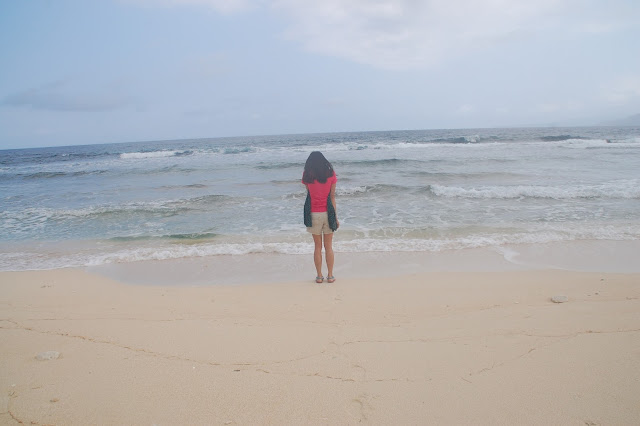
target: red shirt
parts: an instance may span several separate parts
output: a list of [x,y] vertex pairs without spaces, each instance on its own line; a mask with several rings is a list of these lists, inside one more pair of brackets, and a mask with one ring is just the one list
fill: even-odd
[[311,212],[327,212],[327,199],[329,194],[331,190],[331,186],[337,182],[337,177],[334,171],[333,176],[329,177],[325,183],[321,183],[316,180],[312,184],[301,182],[306,185],[309,190],[311,197]]

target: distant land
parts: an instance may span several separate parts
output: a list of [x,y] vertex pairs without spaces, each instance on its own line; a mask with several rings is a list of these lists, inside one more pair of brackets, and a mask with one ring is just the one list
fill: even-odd
[[623,119],[614,120],[605,122],[602,124],[609,126],[640,126],[640,113],[638,114],[632,115]]

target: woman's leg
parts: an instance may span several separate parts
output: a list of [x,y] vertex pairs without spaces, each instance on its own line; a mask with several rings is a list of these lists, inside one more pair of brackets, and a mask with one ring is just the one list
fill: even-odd
[[326,260],[328,271],[328,277],[333,277],[334,258],[334,254],[332,246],[332,242],[333,232],[328,234],[324,234],[324,244]]
[[318,235],[312,234],[314,242],[315,247],[314,248],[314,261],[317,272],[317,278],[322,276],[321,268],[322,270],[322,235]]

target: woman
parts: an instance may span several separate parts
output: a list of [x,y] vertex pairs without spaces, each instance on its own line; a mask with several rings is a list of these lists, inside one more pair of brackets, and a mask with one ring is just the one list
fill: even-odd
[[[307,188],[311,206],[311,226],[307,225],[307,231],[312,234],[315,246],[314,253],[314,261],[317,272],[316,283],[322,283],[324,279],[322,272],[322,248],[324,243],[327,268],[328,269],[327,282],[332,283],[336,281],[333,275],[334,255],[332,244],[333,231],[339,227],[339,223],[335,214],[334,229],[331,229],[328,211],[336,212],[335,190],[337,178],[332,166],[319,151],[314,151],[309,156],[305,165],[302,182]],[[327,206],[330,201],[331,205]]]

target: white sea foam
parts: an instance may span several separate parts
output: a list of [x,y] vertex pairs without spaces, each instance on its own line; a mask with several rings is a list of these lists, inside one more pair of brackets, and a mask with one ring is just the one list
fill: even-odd
[[620,140],[607,140],[607,148],[640,148],[640,137],[633,138],[629,138]]
[[[614,147],[615,144],[611,144],[609,140],[603,139],[567,139],[569,140],[562,141],[558,144],[565,147],[582,149],[586,148],[601,147]],[[620,147],[620,145],[617,146]]]
[[640,198],[640,182],[636,179],[618,181],[597,185],[577,185],[560,187],[533,185],[501,186],[484,186],[467,188],[455,186],[431,185],[431,190],[435,195],[449,198],[496,199],[538,198],[563,199],[586,198],[612,198],[633,199]]
[[119,154],[121,159],[142,159],[153,158],[172,157],[185,152],[183,151],[162,150],[164,151],[137,152],[123,153]]
[[[265,146],[241,145],[210,149],[196,149],[192,151],[166,150],[143,152],[132,152],[119,154],[121,159],[139,159],[171,157],[192,153],[196,156],[214,156],[245,155],[270,153],[274,154],[295,152],[302,153],[307,153],[311,150],[318,150],[325,153],[345,153],[364,150],[371,151],[380,150],[384,151],[427,150],[453,149],[460,150],[470,149],[475,151],[480,148],[489,146],[504,145],[506,142],[490,139],[486,139],[477,134],[435,141],[428,140],[420,141],[348,141],[340,143],[322,143],[315,146]],[[526,145],[555,146],[574,148],[605,147],[613,148],[630,147],[640,147],[639,138],[633,138],[622,141],[615,141],[604,139],[569,138],[555,141],[545,141],[535,140],[518,142],[520,146]]]
[[[485,139],[477,135],[469,135],[455,139],[460,141],[451,140],[433,141],[428,140],[411,142],[407,141],[386,141],[362,143],[356,142],[350,142],[323,144],[311,147],[302,146],[296,147],[278,147],[262,148],[263,152],[270,151],[276,152],[289,151],[309,153],[311,149],[327,153],[334,153],[360,151],[366,150],[373,151],[379,150],[386,151],[421,150],[436,150],[449,149],[478,151],[476,150],[489,147],[501,147],[509,144],[508,141]],[[606,139],[592,139],[570,138],[556,141],[526,140],[517,142],[517,146],[534,146],[580,148],[599,147],[619,148],[625,146],[639,146],[638,138],[621,141],[614,141]]]
[[[122,263],[155,260],[161,260],[230,255],[270,254],[309,255],[313,253],[313,246],[305,235],[293,241],[285,242],[264,241],[248,242],[211,242],[192,244],[171,244],[148,246],[141,246],[134,241],[122,248],[98,252],[84,248],[75,250],[69,245],[63,252],[55,253],[49,250],[43,253],[21,250],[14,252],[0,252],[0,270],[29,270],[95,266],[113,263]],[[636,240],[640,238],[640,229],[636,227],[621,228],[614,226],[595,226],[579,227],[571,229],[560,226],[548,226],[526,232],[504,233],[494,232],[439,238],[358,238],[333,240],[336,252],[355,253],[380,252],[436,252],[474,248],[494,248],[503,254],[509,261],[514,255],[513,249],[506,249],[504,245],[533,244],[540,244],[581,240]]]
[[0,211],[0,220],[9,221],[44,221],[52,219],[58,220],[62,220],[70,218],[82,218],[91,216],[111,214],[131,212],[162,212],[193,208],[197,205],[202,204],[210,204],[216,200],[225,198],[225,196],[212,194],[190,198],[177,198],[175,199],[133,202],[128,202],[120,204],[109,204],[72,209],[59,209],[44,207],[37,207],[27,208],[19,211],[11,210]]
[[336,195],[339,196],[345,196],[350,195],[361,194],[367,192],[367,186],[338,186],[336,189]]
[[505,260],[510,263],[517,264],[521,263],[516,259],[519,257],[520,253],[517,251],[511,248],[507,247],[496,247],[494,250],[502,255]]

